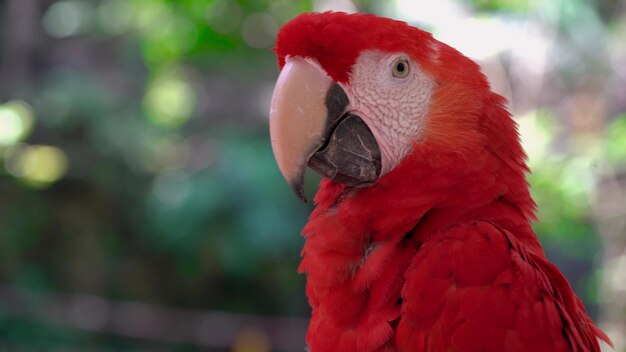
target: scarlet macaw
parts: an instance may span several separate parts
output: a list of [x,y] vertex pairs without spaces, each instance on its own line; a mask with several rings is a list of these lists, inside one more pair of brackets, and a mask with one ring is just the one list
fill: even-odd
[[306,291],[313,312],[306,340],[312,352],[335,351],[600,351],[598,337],[610,344],[608,337],[591,322],[581,302],[558,269],[548,261],[531,226],[536,206],[529,193],[525,175],[528,170],[514,121],[504,106],[506,99],[492,92],[478,65],[451,47],[434,39],[430,34],[399,21],[372,15],[327,12],[302,14],[280,28],[275,49],[281,71],[271,100],[270,127],[272,146],[281,173],[303,200],[303,176],[307,165],[324,176],[315,199],[316,207],[303,231],[306,240],[299,270],[307,275]]

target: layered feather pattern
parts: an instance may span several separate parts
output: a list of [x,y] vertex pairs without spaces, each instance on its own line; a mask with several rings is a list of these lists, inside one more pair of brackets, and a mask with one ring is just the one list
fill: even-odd
[[322,13],[302,15],[285,26],[278,35],[277,51],[280,66],[289,55],[315,58],[335,80],[349,84],[350,69],[360,51],[368,49],[407,52],[437,83],[423,135],[415,141],[411,152],[400,164],[371,187],[355,189],[323,179],[315,200],[317,205],[303,231],[306,241],[299,270],[307,275],[307,294],[313,310],[307,341],[312,352],[339,351],[600,351],[598,338],[610,341],[589,319],[582,304],[558,269],[548,262],[530,224],[534,219],[535,204],[530,196],[525,176],[528,171],[514,122],[504,107],[504,99],[491,91],[478,66],[452,48],[435,40],[427,33],[397,21],[361,14]]

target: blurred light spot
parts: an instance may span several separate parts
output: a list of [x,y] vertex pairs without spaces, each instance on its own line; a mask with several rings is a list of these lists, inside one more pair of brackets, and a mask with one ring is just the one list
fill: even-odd
[[609,31],[608,35],[608,43],[607,47],[612,68],[622,79],[626,80],[626,41],[623,40],[626,36],[626,15],[623,15],[620,19],[615,21],[613,25],[613,30]]
[[626,275],[623,274],[626,272],[626,253],[617,256],[612,258],[608,260],[605,268],[608,272],[608,276],[610,280],[609,284],[613,290],[618,291],[626,291]]
[[266,13],[256,13],[248,16],[244,21],[242,25],[242,35],[245,42],[250,46],[254,48],[265,48],[270,47],[273,45],[276,34],[278,30],[278,25],[272,16]]
[[532,80],[537,86],[538,91],[545,74],[546,67],[548,63],[548,55],[552,44],[556,39],[557,31],[527,20],[519,25],[518,25],[512,34],[513,36],[510,40],[511,54],[515,60],[511,65],[519,65],[528,68],[530,74],[534,74],[537,77],[530,77],[526,76],[526,80]]
[[491,18],[471,18],[449,23],[445,26],[438,28],[435,33],[437,39],[453,47],[469,57],[474,59],[481,60],[491,57],[509,48],[512,44],[516,42],[518,36],[510,24]]
[[271,349],[270,343],[268,338],[264,332],[258,329],[254,328],[249,328],[240,332],[236,337],[231,350],[233,352],[269,352]]
[[177,20],[172,22],[168,32],[165,33],[169,40],[170,49],[174,52],[179,53],[184,53],[189,51],[195,47],[198,42],[199,37],[197,29],[194,23],[183,18],[178,18]]
[[149,1],[144,4],[141,2],[136,2],[137,5],[133,12],[133,21],[135,26],[147,34],[156,29],[162,28],[172,22],[172,14],[167,5],[160,1]]
[[144,41],[143,50],[149,62],[160,65],[164,62],[170,61],[173,58],[177,58],[195,48],[199,38],[198,30],[195,23],[182,16],[167,16],[157,25],[153,27],[148,27],[144,34],[146,40]]
[[551,137],[554,133],[553,128],[553,122],[545,112],[534,110],[516,120],[521,138],[522,144],[528,156],[528,162],[532,169],[532,167],[542,161],[547,154],[549,145],[551,142]]
[[12,145],[24,139],[29,134],[32,129],[33,121],[33,111],[30,105],[22,101],[10,101],[0,106],[0,145]]
[[105,31],[114,34],[120,34],[126,32],[130,26],[132,15],[131,8],[127,0],[108,0],[100,3],[97,10],[97,14],[99,25]]
[[626,163],[626,113],[612,121],[606,129],[607,133],[607,138],[605,139],[606,147],[606,154],[611,161],[621,164]]
[[181,205],[182,202],[186,199],[190,192],[191,187],[188,175],[182,171],[170,171],[159,176],[154,180],[153,187],[153,193],[156,199],[168,208],[175,208]]
[[181,76],[174,73],[168,73],[162,75],[151,82],[148,88],[143,102],[149,119],[159,127],[171,129],[179,127],[189,119],[195,106],[195,95],[192,88]]
[[71,1],[62,1],[54,3],[48,8],[43,17],[43,25],[46,31],[52,36],[60,38],[77,34],[83,30],[90,24],[93,10],[89,2],[73,0]]
[[196,15],[201,16],[201,14],[205,14],[209,5],[213,4],[213,1],[193,1],[188,5],[192,13]]
[[394,17],[410,22],[417,23],[433,27],[443,27],[448,26],[466,17],[464,9],[456,2],[449,0],[430,1],[418,0],[395,0]]
[[298,13],[297,3],[290,0],[284,0],[280,1],[271,1],[268,7],[268,12],[275,18],[280,22],[283,23],[287,21],[292,18],[294,14]]
[[397,0],[392,11],[393,16],[411,23],[415,23],[419,26],[423,26],[434,34],[437,39],[453,47],[473,59],[484,60],[504,51],[515,50],[521,55],[530,57],[532,62],[521,61],[523,65],[544,68],[549,44],[548,34],[541,30],[529,20],[513,20],[509,17],[500,19],[496,17],[474,17],[459,1],[445,0],[438,1],[410,0]]
[[591,158],[578,156],[567,160],[562,171],[561,187],[571,199],[570,206],[582,211],[586,211],[586,207],[590,206],[590,195],[595,186],[596,182],[593,165],[593,161]]
[[342,11],[348,13],[354,13],[358,11],[358,10],[351,0],[318,0],[314,2],[314,11],[322,12],[325,11]]
[[208,23],[214,31],[225,34],[232,32],[237,29],[241,20],[241,8],[237,3],[231,0],[222,0],[214,3],[213,6],[209,7],[206,18]]
[[62,178],[66,174],[68,167],[68,160],[66,155],[61,149],[51,146],[39,146],[19,146],[8,153],[9,159],[6,165],[7,171],[14,176],[20,178],[28,185],[38,188],[46,187]]

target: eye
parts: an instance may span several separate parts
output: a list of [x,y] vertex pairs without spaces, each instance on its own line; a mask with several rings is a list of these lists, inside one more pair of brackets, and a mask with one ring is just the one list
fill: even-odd
[[395,77],[400,78],[404,78],[408,76],[410,70],[408,61],[409,60],[397,58],[399,59],[394,60],[392,64],[392,75]]

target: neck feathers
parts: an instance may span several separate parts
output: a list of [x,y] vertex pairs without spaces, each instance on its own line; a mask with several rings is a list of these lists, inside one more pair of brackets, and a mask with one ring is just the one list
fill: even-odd
[[[530,251],[542,257],[543,252],[531,227],[535,205],[529,194],[525,174],[527,170],[514,123],[502,105],[504,99],[490,92],[483,97],[483,102],[454,116],[446,115],[448,119],[459,118],[464,129],[456,141],[449,137],[437,136],[415,144],[411,153],[393,170],[371,187],[355,189],[324,179],[315,198],[317,206],[303,232],[306,242],[302,252],[303,258],[299,270],[307,274],[307,295],[314,311],[307,339],[313,345],[336,349],[342,342],[349,346],[358,345],[357,336],[369,336],[368,344],[387,343],[400,313],[400,295],[404,273],[421,243],[452,225],[478,221],[487,221],[508,230]],[[426,138],[440,132],[431,125]],[[370,346],[363,346],[362,350],[371,350]],[[435,110],[430,114],[445,114]],[[317,339],[325,335],[324,341]]]
[[[440,85],[435,95],[422,141],[415,144],[412,151],[397,167],[371,187],[359,189],[351,189],[324,179],[315,200],[317,207],[311,217],[311,221],[304,231],[305,236],[310,232],[314,232],[317,220],[330,216],[336,221],[346,225],[353,224],[365,231],[382,236],[400,235],[417,225],[424,214],[443,211],[452,216],[446,221],[469,220],[485,220],[480,217],[488,217],[492,220],[514,222],[528,228],[531,221],[535,220],[535,204],[530,195],[525,175],[528,171],[515,123],[504,107],[504,98],[487,90],[476,89],[474,93],[462,95],[469,89],[454,84]],[[455,104],[449,103],[447,108],[438,102],[452,100]]]

